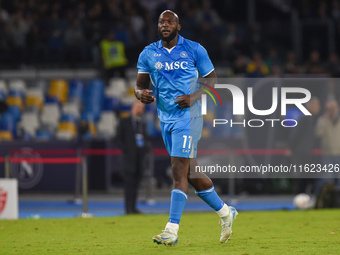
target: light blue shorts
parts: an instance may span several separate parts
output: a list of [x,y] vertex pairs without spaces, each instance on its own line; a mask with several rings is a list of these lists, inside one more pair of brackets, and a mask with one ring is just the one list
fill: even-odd
[[201,116],[170,123],[165,123],[161,122],[161,129],[163,140],[165,144],[167,150],[170,156],[186,158],[196,158],[198,141],[200,140],[202,131],[203,123],[203,117]]

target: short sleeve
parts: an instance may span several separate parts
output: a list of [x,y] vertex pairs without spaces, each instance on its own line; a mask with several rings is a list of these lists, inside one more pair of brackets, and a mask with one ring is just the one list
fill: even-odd
[[201,76],[205,76],[212,72],[214,69],[214,67],[210,59],[206,50],[203,46],[199,44],[197,49],[197,53],[196,66]]
[[138,73],[150,73],[150,72],[147,61],[147,50],[145,49],[140,53],[139,58],[137,64]]

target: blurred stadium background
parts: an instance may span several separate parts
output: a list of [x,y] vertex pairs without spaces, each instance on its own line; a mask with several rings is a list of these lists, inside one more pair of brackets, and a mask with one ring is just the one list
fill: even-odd
[[[313,1],[309,0],[217,0],[211,1],[181,0],[100,0],[92,1],[70,0],[51,1],[43,0],[0,0],[0,99],[10,106],[0,119],[0,157],[14,155],[18,157],[74,156],[82,154],[87,157],[90,194],[96,194],[92,200],[122,201],[121,153],[117,146],[115,134],[119,119],[128,115],[134,98],[133,91],[137,75],[136,64],[139,53],[148,44],[157,40],[157,20],[161,10],[170,9],[179,14],[182,27],[180,34],[186,38],[200,42],[208,51],[219,77],[340,77],[340,63],[338,59],[340,41],[340,0]],[[49,200],[67,194],[76,201],[79,197],[79,175],[74,165],[10,163],[11,175],[19,180],[21,208],[34,208],[33,204],[24,204],[35,199],[39,200],[42,193],[53,193]],[[169,171],[170,161],[161,139],[155,104],[147,105],[145,115],[148,131],[152,139],[153,153],[150,157],[153,164],[146,173],[143,189],[145,201],[152,202],[156,195],[168,197],[171,181]],[[297,192],[293,179],[238,179],[232,182],[220,178],[216,183],[216,188],[229,199],[249,195],[281,195],[282,201],[281,207],[275,204],[272,198],[263,198],[270,206],[261,209],[292,208],[291,199]],[[103,43],[110,33],[116,41],[123,42],[127,63],[121,64],[118,75],[108,77],[105,67],[105,48]],[[324,86],[320,94],[339,100],[339,91]],[[229,133],[230,145],[237,145],[241,134],[237,130]],[[5,166],[0,164],[0,178],[5,176]],[[208,129],[203,134],[203,140],[212,136]],[[123,206],[118,204],[118,211],[123,214]],[[256,199],[252,206],[247,209],[256,209]],[[285,148],[286,144],[279,144],[280,148]],[[84,122],[88,128],[82,129]]]

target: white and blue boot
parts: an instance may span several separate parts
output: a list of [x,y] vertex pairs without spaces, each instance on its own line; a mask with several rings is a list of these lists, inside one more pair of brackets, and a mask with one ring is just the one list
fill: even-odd
[[220,241],[221,243],[225,243],[229,240],[232,233],[232,225],[235,219],[238,214],[237,210],[234,207],[230,206],[229,207],[230,213],[225,217],[221,217],[220,222],[222,228],[220,237]]
[[154,242],[155,242],[158,244],[162,244],[170,246],[174,246],[177,244],[178,240],[177,234],[172,230],[168,228],[165,228],[165,231],[164,229],[162,234],[156,235],[152,238]]

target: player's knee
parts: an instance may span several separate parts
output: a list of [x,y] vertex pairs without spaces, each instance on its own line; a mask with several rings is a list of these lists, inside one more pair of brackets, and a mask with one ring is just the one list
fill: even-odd
[[176,169],[172,169],[172,175],[174,183],[179,182],[184,182],[182,181],[187,180],[187,176],[184,172],[183,174],[184,171],[181,171]]

